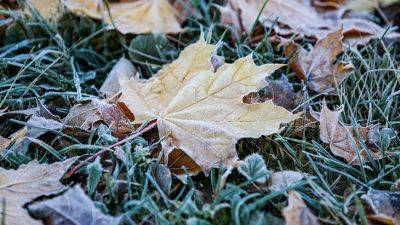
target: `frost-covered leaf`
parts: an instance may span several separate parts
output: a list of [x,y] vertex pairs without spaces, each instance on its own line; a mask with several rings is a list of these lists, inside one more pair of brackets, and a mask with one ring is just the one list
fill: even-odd
[[[373,38],[380,38],[385,32],[386,28],[365,19],[344,18],[344,6],[341,1],[311,0],[270,0],[266,1],[262,0],[228,0],[227,5],[219,8],[221,15],[221,22],[225,24],[230,24],[239,31],[250,32],[256,21],[274,29],[276,33],[282,36],[289,36],[293,34],[303,37],[304,36],[314,38],[318,40],[323,39],[327,34],[335,31],[343,27],[343,31],[346,41],[353,45],[359,45],[364,44]],[[386,35],[391,36],[399,36],[390,28]],[[323,8],[328,8],[329,14]]]
[[160,137],[166,137],[162,142],[162,147],[168,161],[180,160],[171,158],[169,154],[176,149],[180,149],[196,162],[204,172],[208,172],[212,167],[229,166],[238,159],[235,147],[236,142],[241,138],[247,137],[254,138],[279,132],[281,124],[291,122],[298,117],[285,109],[277,106],[270,101],[263,103],[245,104],[242,99],[247,93],[258,90],[265,85],[265,77],[283,65],[269,64],[258,66],[254,63],[251,55],[237,60],[232,64],[224,64],[215,73],[210,63],[211,56],[217,46],[207,44],[203,38],[196,43],[189,46],[180,54],[179,58],[170,64],[165,66],[152,78],[146,81],[133,79],[129,81],[121,79],[122,93],[121,100],[129,107],[139,123],[149,119],[156,119]]
[[361,199],[369,206],[367,210],[367,217],[371,224],[391,224],[396,225],[400,224],[400,192],[394,192],[377,190],[371,189],[368,193],[361,196]]
[[99,209],[97,209],[91,199],[87,197],[81,187],[77,185],[64,193],[64,194],[49,200],[35,203],[28,206],[28,209],[34,217],[41,220],[47,224],[58,225],[87,225],[91,224],[102,225],[119,225],[121,218],[119,217],[114,217],[103,214]]
[[293,185],[305,178],[305,174],[296,171],[292,171],[287,170],[283,171],[275,172],[271,175],[269,182],[269,189],[272,191],[280,191],[284,190],[291,185]]
[[[3,168],[0,168],[0,200],[5,202],[5,208],[0,207],[0,221],[5,221],[5,225],[12,225],[23,224],[38,225],[43,224],[40,222],[31,218],[28,213],[22,206],[27,203],[42,195],[50,195],[55,194],[61,191],[65,188],[59,181],[69,167],[77,158],[71,158],[63,162],[59,162],[51,164],[40,164],[35,160],[25,165],[21,165],[17,170],[7,170]],[[6,218],[1,218],[3,214]]]
[[98,127],[102,123],[107,124],[111,130],[113,135],[117,137],[122,137],[133,130],[133,128],[130,121],[134,119],[134,115],[132,115],[123,103],[115,103],[104,100],[92,99],[89,103],[78,104],[71,108],[68,114],[64,120],[64,122],[68,125],[79,128],[85,130],[90,130]]
[[342,41],[343,37],[342,30],[338,30],[337,32],[331,33],[325,38],[317,42],[312,50],[309,52],[294,43],[288,45],[285,50],[285,56],[292,57],[290,60],[290,65],[300,79],[305,80],[308,87],[310,89],[317,92],[323,92],[328,90],[332,90],[342,82],[349,74],[352,71],[353,67],[350,63],[342,62],[336,64],[337,57],[343,52],[343,43]]
[[[324,103],[320,112],[311,111],[311,115],[318,121],[320,122],[319,129],[320,127],[320,138],[323,143],[328,144],[333,154],[343,158],[348,162],[356,165],[361,164],[357,154],[359,154],[362,160],[368,161],[371,159],[379,159],[383,157],[378,145],[376,142],[379,141],[379,126],[375,125],[376,126],[361,127],[345,126],[339,123],[339,118],[343,109],[342,107],[334,111],[329,110]],[[366,150],[364,146],[369,147]]]
[[172,178],[171,173],[167,166],[160,164],[156,164],[153,169],[152,173],[155,180],[163,193],[168,196],[171,190],[172,182]]
[[139,34],[146,33],[177,33],[181,31],[181,26],[177,19],[175,10],[168,0],[139,0],[131,2],[119,2],[109,3],[108,7],[105,6],[102,0],[65,0],[64,3],[70,11],[79,14],[83,14],[98,19],[104,18],[109,25],[109,28],[117,30],[124,34],[129,33]]
[[251,180],[260,183],[265,183],[270,173],[267,168],[265,163],[264,160],[261,155],[255,153],[250,155],[246,157],[242,164],[238,167],[238,171],[249,180]]
[[137,73],[137,69],[135,67],[129,60],[125,58],[122,58],[118,60],[118,61],[114,66],[113,68],[102,85],[100,89],[100,92],[105,93],[107,97],[110,97],[120,91],[120,86],[118,81],[120,76],[124,76],[128,79],[132,77]]
[[286,225],[319,225],[318,219],[317,218],[306,205],[302,199],[301,195],[298,192],[294,191],[290,191],[289,193],[288,202],[288,206],[283,209],[282,213],[285,219]]

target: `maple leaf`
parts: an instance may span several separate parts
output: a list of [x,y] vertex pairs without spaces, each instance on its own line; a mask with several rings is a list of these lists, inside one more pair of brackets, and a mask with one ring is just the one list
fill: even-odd
[[[369,151],[372,159],[379,159],[383,157],[381,152],[378,148],[380,135],[378,126],[360,127],[344,126],[339,123],[339,118],[343,109],[342,107],[334,111],[330,111],[324,103],[320,113],[311,110],[311,115],[320,122],[320,137],[321,141],[329,145],[331,150],[334,155],[344,158],[347,162],[358,165],[360,163],[357,152],[358,151],[362,160],[369,161],[370,157],[363,146],[368,146],[370,150]],[[361,144],[365,141],[365,145]]]
[[306,205],[302,199],[300,194],[298,192],[294,191],[290,191],[289,193],[288,202],[288,206],[283,209],[282,213],[285,219],[285,221],[286,225],[319,225],[318,219],[313,215],[311,211]]
[[59,162],[51,164],[40,164],[35,160],[25,165],[21,165],[17,170],[7,170],[0,167],[0,193],[1,199],[5,201],[4,207],[0,208],[0,215],[4,215],[1,221],[5,221],[5,225],[27,224],[34,225],[39,225],[43,223],[31,218],[28,213],[22,206],[40,196],[56,194],[66,188],[59,181],[69,167],[77,158],[71,158],[63,162]]
[[288,45],[285,50],[285,55],[289,57],[295,55],[290,60],[290,65],[300,79],[305,80],[309,89],[318,92],[323,92],[327,90],[332,89],[342,82],[349,74],[353,70],[353,66],[349,63],[341,62],[338,65],[334,63],[342,52],[343,47],[342,38],[343,40],[342,28],[336,32],[330,34],[325,38],[317,42],[312,50],[309,52],[294,43]]
[[176,13],[174,7],[166,0],[140,0],[132,2],[111,3],[108,5],[109,11],[102,1],[98,0],[66,0],[64,3],[70,11],[79,14],[83,14],[96,19],[104,18],[109,25],[109,29],[116,29],[124,34],[129,33],[141,34],[142,33],[177,33],[181,31],[181,27],[176,17]]
[[47,224],[62,225],[86,225],[90,224],[103,225],[118,225],[122,217],[114,217],[106,215],[96,208],[93,202],[85,193],[80,186],[77,185],[67,191],[63,194],[50,200],[34,203],[28,206],[28,209],[34,217],[40,219]]
[[237,160],[237,154],[235,150],[235,145],[238,139],[246,137],[257,138],[263,135],[268,135],[278,132],[281,124],[290,122],[298,117],[285,109],[275,105],[270,100],[264,103],[248,104],[243,103],[243,97],[250,92],[256,91],[265,85],[265,77],[283,65],[269,64],[259,66],[255,65],[251,55],[237,60],[232,64],[224,64],[214,72],[210,63],[210,59],[217,46],[207,44],[202,37],[198,42],[187,47],[180,55],[178,59],[162,68],[154,77],[146,81],[132,79],[129,81],[122,79],[120,83],[122,88],[121,101],[125,102],[140,123],[148,119],[156,119],[160,137],[167,137],[161,142],[167,160],[179,161],[179,159],[168,159],[168,154],[179,148],[197,163],[204,172],[208,172],[212,167],[217,167],[221,164],[227,166]]

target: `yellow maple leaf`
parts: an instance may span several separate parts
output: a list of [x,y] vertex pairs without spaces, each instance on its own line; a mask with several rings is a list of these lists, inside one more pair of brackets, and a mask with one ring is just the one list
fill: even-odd
[[167,0],[141,0],[143,1],[128,2],[124,3],[112,4],[110,8],[113,24],[109,19],[108,22],[111,28],[115,28],[124,34],[129,33],[177,33],[181,31],[181,27],[176,17],[175,9],[172,6]]
[[64,3],[71,12],[78,14],[82,14],[97,19],[104,18],[110,29],[118,29],[122,34],[133,33],[137,34],[142,33],[177,33],[181,31],[181,26],[177,19],[175,10],[171,4],[166,0],[140,0],[132,2],[110,3],[107,8],[100,0],[65,0]]
[[281,124],[293,121],[297,116],[283,108],[275,105],[270,101],[254,104],[244,104],[242,98],[250,92],[260,90],[265,84],[265,77],[283,65],[269,64],[258,66],[254,63],[251,55],[240,59],[231,64],[222,65],[215,73],[210,64],[210,59],[217,46],[207,44],[202,37],[198,42],[187,47],[176,61],[166,66],[153,78],[146,81],[121,79],[120,83],[122,90],[121,100],[129,107],[140,123],[147,119],[156,119],[159,133],[161,137],[166,137],[162,142],[163,150],[168,160],[180,161],[180,159],[168,159],[168,154],[177,149],[181,150],[188,156],[205,172],[222,164],[226,166],[230,165],[238,159],[234,144],[241,138],[248,137],[257,138],[263,135],[268,135],[278,132]]

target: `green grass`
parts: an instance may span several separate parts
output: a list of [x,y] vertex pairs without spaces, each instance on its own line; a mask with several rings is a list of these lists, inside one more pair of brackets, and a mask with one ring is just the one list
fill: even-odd
[[[400,176],[399,156],[385,156],[382,160],[374,161],[354,167],[332,154],[327,146],[319,140],[318,126],[301,128],[300,136],[296,135],[293,127],[286,128],[282,133],[263,138],[242,140],[236,145],[241,159],[255,152],[263,155],[269,171],[294,170],[310,174],[307,179],[285,190],[274,192],[262,187],[257,192],[254,188],[254,180],[247,180],[236,171],[228,178],[226,185],[221,187],[223,169],[213,169],[209,176],[200,175],[190,178],[186,185],[174,178],[170,196],[162,195],[152,173],[159,160],[150,156],[159,146],[141,137],[134,139],[123,146],[121,150],[126,160],[122,161],[111,154],[105,155],[102,160],[91,164],[63,182],[67,184],[80,183],[96,202],[99,208],[113,215],[123,215],[125,224],[244,224],[249,225],[284,224],[280,211],[287,205],[287,191],[292,188],[300,191],[308,205],[324,224],[362,224],[366,214],[352,210],[359,200],[359,196],[371,188],[388,190]],[[99,95],[99,89],[107,74],[121,56],[129,57],[145,78],[151,77],[162,65],[174,60],[183,48],[198,39],[202,30],[210,43],[222,43],[219,52],[229,63],[252,52],[257,63],[288,63],[281,51],[269,41],[269,29],[264,30],[266,34],[258,43],[251,43],[249,36],[238,38],[228,29],[220,24],[213,4],[202,1],[193,1],[198,13],[186,21],[187,32],[178,35],[160,36],[148,35],[124,36],[114,31],[106,31],[100,22],[70,14],[63,15],[57,23],[45,21],[36,12],[28,19],[16,11],[0,11],[15,19],[7,28],[0,26],[0,109],[18,110],[36,107],[36,98],[43,100],[56,115],[65,116],[69,108],[81,100]],[[337,88],[338,96],[327,96],[307,91],[304,85],[289,68],[280,69],[274,76],[287,75],[297,91],[303,91],[304,100],[298,110],[303,111],[311,107],[318,111],[324,99],[332,109],[344,104],[343,124],[364,126],[378,124],[395,134],[384,136],[384,152],[399,150],[400,102],[400,68],[394,48],[384,45],[381,40],[377,40],[359,49],[347,49],[341,59],[354,63],[356,70]],[[0,167],[14,168],[35,158],[42,162],[53,162],[57,160],[50,152],[55,151],[62,157],[81,156],[85,158],[118,141],[105,126],[86,137],[74,137],[54,131],[40,137],[48,146],[41,144],[31,144],[29,152],[25,155],[3,155],[0,160]],[[7,137],[21,127],[27,119],[22,116],[4,116],[0,120],[0,135]],[[213,197],[211,201],[204,201],[205,197]]]

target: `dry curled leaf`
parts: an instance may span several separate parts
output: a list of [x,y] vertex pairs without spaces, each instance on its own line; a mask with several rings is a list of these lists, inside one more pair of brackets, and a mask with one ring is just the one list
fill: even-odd
[[172,5],[166,0],[140,0],[132,2],[109,3],[106,7],[102,1],[98,0],[65,0],[65,4],[70,11],[79,14],[83,14],[98,19],[104,18],[109,25],[109,28],[117,30],[124,34],[129,33],[139,34],[146,33],[177,33],[182,30],[179,22],[176,16],[176,12]]
[[[23,207],[27,203],[40,196],[46,195],[50,195],[58,193],[66,188],[59,181],[69,167],[77,158],[71,158],[63,162],[59,162],[51,164],[40,164],[35,160],[25,165],[21,165],[17,170],[7,170],[0,167],[0,198],[5,201],[5,208],[1,207],[0,210],[0,217],[2,221],[5,221],[5,225],[27,224],[32,225],[38,225],[42,224],[40,221],[32,219]],[[4,214],[5,218],[1,218]]]
[[264,102],[267,100],[272,100],[275,105],[283,107],[289,111],[293,111],[297,107],[298,107],[301,102],[303,97],[300,92],[294,92],[293,85],[291,84],[286,76],[282,76],[278,79],[274,80],[266,78],[266,86],[263,92],[259,93],[251,93],[245,96],[244,101],[247,103]]
[[283,209],[282,213],[285,219],[285,221],[286,225],[319,225],[318,219],[317,218],[306,205],[302,199],[300,194],[298,192],[294,191],[290,191],[289,193],[288,202],[288,206]]
[[[359,127],[345,126],[339,123],[339,118],[343,109],[341,108],[331,112],[324,103],[320,113],[311,110],[311,114],[316,120],[320,122],[320,138],[322,142],[329,145],[331,150],[334,155],[344,158],[348,162],[356,165],[360,164],[357,152],[358,152],[362,160],[369,161],[370,157],[368,157],[369,153],[373,160],[382,158],[382,153],[378,148],[379,126]],[[368,146],[368,149],[364,148]]]
[[361,199],[367,204],[365,205],[366,209],[367,217],[371,225],[400,225],[400,192],[383,191],[371,189],[368,193],[361,196]]
[[200,166],[204,172],[208,172],[211,168],[221,165],[227,166],[237,160],[237,154],[235,150],[235,145],[238,139],[246,137],[257,138],[263,135],[267,135],[279,132],[281,124],[293,121],[298,117],[283,108],[275,105],[270,100],[264,103],[248,104],[243,103],[242,98],[251,91],[256,91],[265,85],[264,80],[266,76],[282,66],[274,64],[256,66],[251,55],[238,60],[232,64],[224,64],[214,73],[210,62],[211,56],[217,47],[207,44],[202,37],[198,42],[189,46],[180,54],[179,58],[170,64],[165,66],[152,78],[146,81],[131,79],[131,81],[121,80],[122,93],[121,101],[125,102],[140,123],[148,119],[156,119],[160,137],[167,137],[161,142],[167,160],[180,160],[170,158],[169,154],[176,149],[182,150]]
[[68,125],[79,128],[85,130],[90,130],[94,128],[97,128],[99,124],[104,123],[108,125],[111,130],[112,134],[117,137],[122,137],[127,134],[131,132],[133,129],[131,122],[135,118],[129,111],[123,103],[110,103],[104,100],[92,99],[89,103],[76,105],[70,109],[68,115],[64,118],[64,122]]
[[292,58],[289,61],[290,66],[295,72],[298,77],[299,78],[306,81],[307,87],[311,90],[318,92],[331,91],[345,79],[353,69],[353,67],[350,63],[344,62],[340,62],[339,64],[335,64],[337,57],[343,52],[343,47],[342,38],[343,40],[342,28],[336,32],[330,34],[325,38],[317,42],[313,49],[309,52],[294,43],[288,45],[285,50],[285,55]]
[[52,199],[32,204],[28,206],[28,209],[35,218],[42,220],[45,224],[58,225],[87,225],[91,224],[102,225],[119,225],[121,218],[119,217],[114,217],[106,215],[96,208],[93,202],[84,192],[81,187],[77,185],[59,196]]

